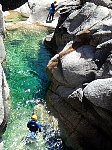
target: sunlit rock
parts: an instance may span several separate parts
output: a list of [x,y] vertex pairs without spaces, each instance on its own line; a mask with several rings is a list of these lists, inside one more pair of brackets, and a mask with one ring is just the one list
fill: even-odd
[[[112,1],[110,0],[91,0],[92,3],[95,3],[97,5],[101,5],[107,7],[112,8]],[[89,2],[90,2],[90,0],[84,0]]]
[[0,4],[0,35],[4,35],[5,28],[4,23],[3,14],[2,10],[2,6]]
[[1,150],[5,149],[3,147],[3,142],[4,141],[0,140],[0,150]]
[[49,62],[47,66],[51,76],[52,83],[50,89],[48,93],[48,98],[49,104],[51,109],[54,114],[58,118],[61,129],[61,134],[66,144],[69,148],[86,150],[93,149],[93,150],[100,149],[104,150],[106,149],[111,150],[112,144],[112,123],[111,108],[112,104],[111,99],[112,99],[111,94],[112,60],[112,18],[111,1],[102,0],[100,1],[89,1],[84,0],[80,3],[84,5],[70,6],[67,10],[67,5],[60,10],[60,17],[56,28],[51,41],[46,39],[47,46],[53,49],[53,51],[57,51],[57,53]]
[[95,80],[87,85],[84,89],[84,94],[87,98],[90,101],[95,105],[106,109],[112,111],[112,101],[111,103],[112,97],[112,78],[108,78],[106,79],[99,79]]
[[1,64],[2,64],[5,59],[6,53],[5,54],[5,49],[3,41],[4,33],[4,23],[2,9],[1,4],[0,7],[0,150],[3,150],[3,142],[1,138],[5,127],[7,122],[8,116],[8,104],[9,94],[9,90],[5,75]]
[[3,95],[3,91],[2,87],[3,81],[3,69],[1,65],[0,66],[0,88],[1,86],[0,91],[0,126],[3,122],[4,118],[4,108]]
[[17,8],[26,3],[28,0],[15,0],[17,1],[13,0],[1,0],[0,3],[2,5],[2,9],[3,11],[12,10]]
[[27,2],[26,4],[25,2],[25,4],[18,8],[16,10],[21,13],[21,15],[25,17],[29,17],[30,16],[30,12],[31,12],[29,7]]
[[[94,58],[95,51],[94,47],[87,45],[81,47],[76,49],[77,50],[73,49],[72,50],[70,53],[70,46],[66,51],[63,51],[57,55],[51,60],[48,65],[48,67],[51,71],[53,75],[54,78],[59,82],[67,86],[76,87],[84,83],[85,82],[89,82],[93,80],[94,80],[95,76],[94,75],[95,69],[97,69],[97,67],[93,61],[92,61]],[[67,52],[68,50],[68,54]],[[57,58],[55,57],[57,56]],[[56,61],[57,60],[57,63]]]
[[2,63],[5,58],[6,54],[5,51],[4,42],[3,44],[3,39],[0,35],[0,47],[1,45],[0,50],[0,63]]

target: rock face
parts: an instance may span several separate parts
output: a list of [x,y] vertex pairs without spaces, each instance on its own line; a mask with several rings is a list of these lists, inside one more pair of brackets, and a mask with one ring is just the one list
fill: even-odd
[[58,53],[49,61],[47,68],[51,78],[52,82],[47,96],[48,98],[48,103],[50,108],[56,117],[58,118],[62,137],[65,143],[70,149],[79,150],[112,150],[112,82],[112,17],[112,12],[111,8],[112,4],[112,1],[108,0],[88,0],[74,1],[71,0],[70,3],[64,3],[60,8],[60,17],[56,28],[54,34],[49,38],[47,37],[45,41],[46,45],[50,47],[54,51]]
[[3,37],[4,29],[2,9],[1,4],[0,6],[0,150],[4,149],[3,148],[3,146],[2,137],[1,139],[3,132],[3,131],[5,127],[7,122],[8,108],[9,90],[6,79],[3,69],[2,64],[5,58],[5,50],[3,42]]
[[0,3],[2,5],[2,9],[3,11],[16,9],[17,8],[26,3],[27,2],[29,1],[27,0],[1,0]]
[[[30,15],[28,21],[32,23],[39,22],[46,22],[46,21],[49,11],[50,6],[53,1],[45,0],[38,1],[36,0],[28,0],[28,5],[30,9]],[[60,3],[66,1],[64,0],[58,0],[58,8],[60,5]],[[59,17],[58,11],[55,15],[55,17]]]
[[90,101],[95,105],[106,109],[112,111],[112,105],[111,101],[112,97],[112,78],[108,78],[106,79],[98,79],[93,81],[87,85],[84,89],[84,94],[87,98]]

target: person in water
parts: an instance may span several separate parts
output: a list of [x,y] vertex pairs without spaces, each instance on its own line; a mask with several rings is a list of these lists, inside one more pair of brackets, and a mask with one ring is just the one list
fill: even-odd
[[41,126],[39,122],[37,122],[37,115],[33,114],[30,121],[28,121],[27,126],[29,129],[29,136],[33,138],[36,138],[38,132],[41,132]]

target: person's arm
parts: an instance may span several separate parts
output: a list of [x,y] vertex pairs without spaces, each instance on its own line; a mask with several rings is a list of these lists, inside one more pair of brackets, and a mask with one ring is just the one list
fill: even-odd
[[58,5],[56,4],[54,5],[55,9]]
[[28,129],[30,126],[30,120],[27,124]]
[[55,7],[59,6],[55,4],[54,6],[55,10],[54,13],[56,13],[58,9]]
[[41,132],[41,126],[39,122],[38,125],[38,131]]

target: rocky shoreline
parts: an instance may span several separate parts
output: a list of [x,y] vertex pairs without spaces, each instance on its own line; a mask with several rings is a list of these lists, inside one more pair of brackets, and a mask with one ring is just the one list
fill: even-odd
[[111,99],[112,101],[112,77],[111,70],[112,66],[111,61],[112,35],[112,9],[111,11],[112,2],[103,0],[104,1],[95,1],[93,0],[80,2],[82,1],[69,0],[67,4],[61,7],[60,13],[60,17],[56,28],[54,34],[46,37],[45,44],[51,48],[53,52],[57,53],[49,62],[47,68],[49,73],[51,77],[52,83],[50,89],[48,93],[48,100],[49,106],[52,111],[59,121],[61,132],[62,137],[66,144],[70,149],[90,150],[104,150],[106,149],[111,150],[112,144],[112,104]]
[[4,22],[3,17],[2,8],[0,5],[0,150],[4,149],[3,148],[2,135],[8,119],[8,115],[9,107],[8,109],[9,101],[8,103],[9,97],[9,89],[6,79],[3,68],[2,63],[4,62],[6,54],[5,52],[5,48],[3,43],[4,27]]
[[[47,95],[48,101],[48,106],[52,111],[55,117],[58,118],[59,124],[61,131],[61,135],[65,143],[70,149],[83,150],[111,150],[112,144],[112,101],[112,62],[112,50],[112,1],[110,0],[106,1],[106,0],[70,0],[64,1],[59,3],[58,14],[59,19],[53,34],[46,37],[45,42],[46,45],[51,48],[53,53],[57,53],[49,62],[47,69],[50,75],[52,82],[49,90]],[[38,7],[35,7],[35,12],[30,15],[30,20],[38,22],[39,21],[45,20],[48,10],[45,4],[44,9],[38,5]],[[37,20],[38,12],[36,8],[40,8],[43,17],[39,16]],[[0,28],[1,38],[4,31],[3,28],[3,20]],[[5,54],[3,54],[1,64],[5,58]],[[4,113],[4,106],[2,106],[1,112]],[[3,96],[1,101],[3,105]],[[0,41],[3,41],[2,37]]]

